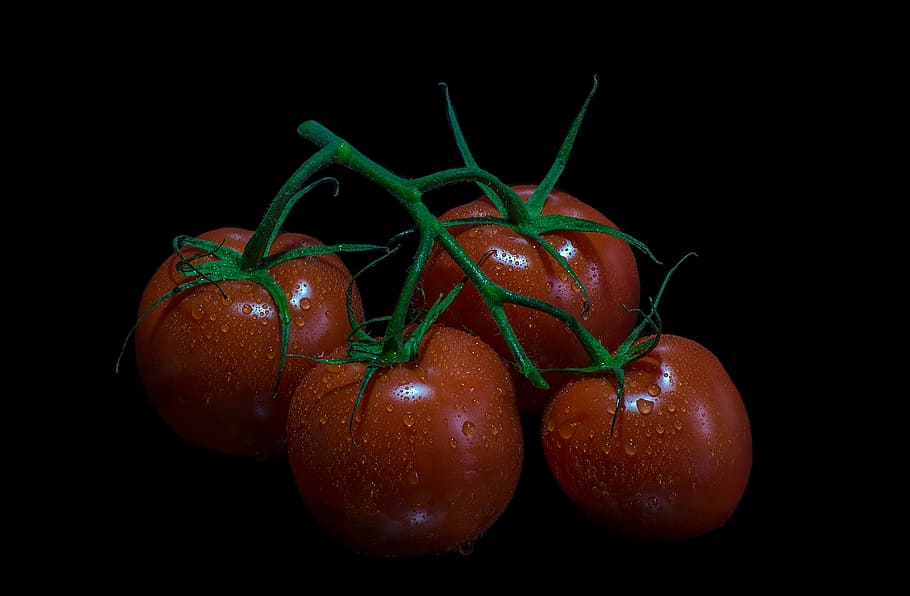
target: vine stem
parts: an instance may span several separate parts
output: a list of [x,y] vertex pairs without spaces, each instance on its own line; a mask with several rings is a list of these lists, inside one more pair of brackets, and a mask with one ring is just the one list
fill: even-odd
[[[407,179],[392,173],[364,155],[351,145],[315,121],[306,121],[298,127],[298,134],[322,148],[301,167],[287,186],[290,193],[307,178],[296,175],[302,172],[314,173],[332,162],[349,168],[385,189],[396,198],[412,218],[420,232],[419,245],[384,335],[383,358],[396,363],[411,358],[414,344],[406,344],[403,336],[407,310],[416,291],[420,275],[427,261],[434,242],[438,243],[453,259],[481,294],[512,352],[519,370],[537,386],[545,388],[547,384],[522,347],[504,311],[503,304],[508,302],[544,311],[564,322],[579,339],[592,361],[612,369],[616,366],[615,359],[583,325],[568,313],[548,303],[508,291],[494,283],[468,255],[446,228],[429,210],[421,199],[425,192],[447,185],[462,182],[480,183],[489,188],[506,207],[507,213],[521,213],[519,225],[508,219],[502,220],[503,224],[518,229],[533,229],[536,234],[549,231],[532,220],[525,220],[528,211],[525,203],[511,188],[487,171],[471,166],[448,169],[419,178]],[[560,229],[566,229],[566,221],[561,221]],[[578,226],[590,224],[579,219]]]

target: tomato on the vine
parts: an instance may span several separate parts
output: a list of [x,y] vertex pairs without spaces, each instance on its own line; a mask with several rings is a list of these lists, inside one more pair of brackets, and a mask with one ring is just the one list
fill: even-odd
[[[654,351],[626,366],[624,396],[617,414],[615,378],[591,377],[571,382],[556,393],[544,412],[541,431],[545,457],[559,486],[584,514],[618,532],[642,539],[683,539],[705,534],[722,526],[734,512],[746,489],[752,464],[751,430],[748,415],[738,390],[717,357],[699,343],[679,336],[662,335]],[[616,417],[613,435],[610,428],[615,413]]]
[[[306,370],[315,363],[302,358],[288,358],[276,393],[282,342],[277,305],[264,287],[247,279],[204,284],[178,293],[151,310],[141,319],[135,331],[137,365],[146,393],[162,418],[184,439],[199,446],[229,454],[266,456],[284,453],[287,412],[291,395]],[[317,356],[343,345],[351,329],[347,313],[346,291],[353,278],[337,254],[296,258],[274,266],[269,272],[285,292],[290,312],[288,352]],[[189,278],[177,271],[178,255],[172,255],[155,271],[142,296],[138,312],[144,313],[160,298]],[[221,228],[198,236],[242,252],[254,232],[236,228]],[[322,243],[304,234],[280,233],[272,244],[270,254]],[[356,286],[352,293],[355,316],[361,321],[364,313]],[[200,255],[203,251],[185,247],[184,256]]]
[[[573,279],[543,247],[517,232],[498,225],[450,226],[449,231],[472,259],[478,263],[490,279],[505,288],[555,305],[576,318],[608,349],[614,349],[627,337],[636,322],[640,285],[635,257],[627,242],[605,233],[570,231],[547,233],[543,235],[566,260],[584,286],[590,301],[589,309],[585,311],[583,296]],[[505,310],[520,342],[537,368],[583,367],[589,359],[580,342],[564,323],[541,311],[507,303]],[[506,359],[512,358],[501,333],[475,287],[468,283],[440,319],[440,323],[465,328],[478,335]],[[420,286],[429,303],[447,292],[464,278],[464,272],[438,244],[430,257],[420,279]],[[541,213],[577,217],[617,228],[614,223],[593,207],[562,191],[552,190],[547,197]],[[520,375],[516,375],[519,408],[526,411],[540,411],[549,395],[571,376],[564,373],[544,374],[551,387],[550,391],[537,390]],[[501,215],[486,196],[447,211],[438,218],[442,221],[474,217]],[[524,201],[528,201],[536,186],[512,187]]]
[[[361,362],[340,364],[320,363],[306,374],[293,397],[288,420],[288,457],[297,487],[315,519],[339,542],[362,554],[390,557],[453,551],[476,539],[502,515],[517,486],[523,459],[523,436],[510,375],[496,353],[481,340],[453,327],[431,326],[422,339],[416,361],[378,369],[367,385],[359,404],[353,409],[368,365]],[[339,348],[328,357],[344,357],[348,351]]]

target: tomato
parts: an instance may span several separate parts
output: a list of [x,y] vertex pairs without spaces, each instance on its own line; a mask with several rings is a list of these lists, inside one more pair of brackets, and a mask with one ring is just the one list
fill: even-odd
[[[140,321],[135,334],[137,365],[146,393],[162,418],[186,441],[212,450],[230,454],[265,456],[284,453],[287,412],[291,394],[307,369],[315,362],[294,356],[287,359],[277,395],[273,396],[279,372],[281,339],[277,307],[265,288],[250,281],[223,281],[186,290],[163,302]],[[270,272],[288,297],[291,319],[288,352],[319,355],[345,343],[350,328],[345,294],[352,277],[337,254],[294,259],[273,267]],[[142,296],[139,312],[144,313],[157,299],[189,279],[176,271],[177,255],[169,257],[153,275]],[[199,236],[241,252],[254,232],[226,227]],[[270,254],[322,243],[304,234],[281,233],[274,242]],[[355,313],[361,320],[364,314],[356,287],[353,293]],[[188,247],[183,252],[187,256],[202,252]]]
[[[507,506],[516,490],[523,459],[523,435],[510,375],[496,353],[481,340],[455,328],[432,326],[423,337],[416,362],[378,369],[367,386],[351,426],[351,414],[367,367],[363,363],[319,364],[304,377],[292,399],[288,423],[288,457],[299,492],[318,523],[338,541],[356,552],[373,556],[394,557],[453,551],[475,540],[495,522]],[[331,356],[345,356],[340,349]]]
[[547,462],[559,486],[584,513],[620,533],[646,539],[684,539],[708,533],[722,526],[734,512],[747,487],[752,461],[751,431],[747,412],[736,386],[718,359],[702,345],[680,336],[663,335],[654,351],[627,366],[623,403],[616,421],[613,437],[609,434],[616,406],[615,379],[591,377],[575,381],[559,390],[545,410],[542,422],[542,441]]
[[[571,277],[546,250],[524,236],[499,225],[455,226],[449,229],[458,242],[493,281],[505,288],[558,306],[578,320],[611,351],[628,336],[636,321],[636,313],[629,310],[639,307],[640,282],[635,258],[628,243],[609,234],[568,231],[543,235],[564,257],[585,287],[590,300],[590,311],[583,315],[583,296]],[[581,344],[564,323],[540,311],[510,304],[505,309],[518,338],[537,368],[581,367],[588,364],[589,359]],[[513,360],[508,347],[476,288],[468,283],[440,319],[440,323],[465,328],[478,335],[506,359]],[[464,273],[444,250],[436,245],[421,276],[420,286],[429,303],[464,279]],[[617,227],[597,210],[568,194],[554,189],[547,197],[542,213],[577,217]],[[500,215],[487,197],[448,210],[439,219],[443,221],[463,218]],[[516,373],[519,408],[526,411],[540,411],[551,392],[536,390],[524,378]],[[567,380],[567,375],[560,373],[543,376],[555,388]],[[535,186],[517,186],[513,189],[527,202]]]

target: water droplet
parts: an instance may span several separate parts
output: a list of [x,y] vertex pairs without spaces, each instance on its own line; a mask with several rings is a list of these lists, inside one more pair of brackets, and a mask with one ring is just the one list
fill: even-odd
[[568,440],[573,435],[579,422],[563,423],[559,428],[559,434],[564,440]]
[[462,426],[462,431],[465,436],[470,436],[474,434],[475,428],[475,424],[470,421],[465,421]]
[[663,434],[665,431],[663,425],[658,423],[655,428],[656,432],[659,434]]
[[652,432],[651,432],[650,428],[646,428],[644,432],[645,436],[649,438],[650,437],[652,436]]
[[494,436],[498,435],[499,431],[499,428],[495,426],[491,426],[490,430],[491,434],[492,435]]
[[637,452],[637,448],[633,440],[631,438],[624,446],[624,450],[626,454],[630,456],[634,456]]
[[553,421],[549,418],[546,423],[546,428],[547,432],[553,432],[555,428]]
[[647,499],[647,503],[648,507],[652,510],[657,510],[659,506],[659,501],[657,497],[652,495]]
[[652,397],[656,397],[661,394],[661,390],[659,386],[655,384],[650,386],[647,391],[650,396]]
[[611,447],[611,446],[608,439],[607,442],[606,440],[602,445],[602,449],[603,453],[608,454],[610,453]]
[[221,328],[221,330],[223,333],[227,333],[229,329],[228,325],[227,324],[223,324]]
[[674,423],[674,427],[677,431],[682,429],[682,424],[680,420],[678,418]]
[[587,321],[590,319],[591,315],[590,310],[592,309],[588,308],[590,309],[583,310],[581,316],[582,320]]
[[264,316],[261,320],[261,324],[262,326],[266,326],[269,324],[269,320],[266,318]]
[[332,364],[327,366],[327,371],[331,373],[336,373],[334,374],[340,373],[343,369],[342,365],[340,364]]
[[408,474],[407,479],[407,484],[414,486],[418,484],[419,480],[419,475],[418,471],[414,470]]
[[457,444],[457,440],[453,437],[449,440],[450,447],[454,449],[455,448],[457,448],[458,442]]
[[670,413],[671,412],[672,413],[676,411],[677,407],[676,406],[673,402],[669,402],[667,407]]
[[273,346],[268,346],[266,355],[267,359],[271,360],[275,358],[275,351]]
[[245,294],[247,294],[252,293],[253,289],[252,285],[248,283],[245,283],[241,285],[241,292]]
[[294,321],[297,327],[301,327],[305,325],[305,320],[301,317],[296,317]]
[[390,413],[393,411],[393,405],[390,401],[386,406],[386,411]]
[[310,299],[306,298],[301,298],[299,302],[299,306],[301,310],[309,310],[311,307],[311,303]]
[[653,410],[653,402],[650,401],[643,398],[639,398],[636,403],[638,410],[642,415],[649,415]]
[[410,412],[406,412],[403,417],[403,421],[406,427],[411,427],[414,425],[415,421],[413,414]]
[[230,306],[232,303],[232,299],[228,296],[223,296],[222,299],[222,304],[225,306]]
[[253,309],[251,305],[247,303],[245,303],[241,308],[242,313],[246,315],[247,315],[251,314]]
[[322,415],[321,415],[319,419],[320,425],[324,425],[327,423],[328,419],[328,417],[324,414]]
[[469,231],[468,235],[471,237],[477,237],[480,233],[480,229],[477,227],[475,227],[470,230]]
[[473,542],[469,541],[459,546],[458,551],[460,555],[466,556],[471,555],[474,551],[474,546]]
[[611,399],[610,399],[607,404],[606,408],[608,414],[613,415],[616,413],[616,404],[615,400]]
[[209,320],[211,321],[215,321],[217,317],[218,316],[214,313],[210,315]]
[[553,284],[551,281],[547,281],[545,285],[547,290],[552,290],[553,286]]

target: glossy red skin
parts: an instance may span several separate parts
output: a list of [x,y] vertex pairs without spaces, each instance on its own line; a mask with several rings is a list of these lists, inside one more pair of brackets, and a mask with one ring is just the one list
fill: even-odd
[[[608,234],[581,232],[550,233],[543,235],[557,250],[561,250],[572,268],[587,290],[591,305],[589,315],[582,317],[583,297],[574,282],[549,253],[525,237],[499,225],[449,227],[458,242],[491,279],[503,287],[560,307],[579,321],[611,351],[628,336],[638,316],[628,310],[639,307],[640,282],[634,254],[627,243]],[[520,341],[537,368],[575,367],[588,365],[589,359],[581,344],[564,323],[540,311],[509,304],[504,308]],[[440,323],[468,329],[479,336],[510,362],[515,360],[474,285],[467,284],[440,319]],[[429,304],[461,281],[465,275],[447,253],[437,245],[428,261],[419,283]],[[568,194],[554,189],[548,196],[541,213],[573,216],[617,227],[600,212]],[[515,370],[516,390],[522,411],[540,411],[551,394],[572,376],[563,373],[544,376],[553,388],[548,391],[536,390]],[[462,218],[499,215],[489,199],[484,197],[445,212],[439,219],[443,221]],[[515,186],[515,190],[526,202],[535,186]]]
[[616,396],[614,378],[588,378],[571,383],[559,391],[547,406],[542,421],[542,440],[546,458],[557,483],[585,514],[620,533],[643,539],[680,540],[702,535],[721,527],[730,517],[743,496],[750,474],[752,458],[751,431],[747,412],[737,388],[717,358],[700,344],[679,336],[663,335],[655,351],[627,368],[624,403],[616,423],[615,436],[609,437]]
[[[287,412],[292,392],[313,361],[288,357],[277,396],[272,397],[279,371],[281,340],[278,311],[266,288],[249,281],[222,281],[218,284],[228,297],[226,301],[217,287],[209,283],[180,293],[153,309],[138,325],[135,336],[138,369],[148,396],[162,418],[184,439],[199,446],[223,453],[263,457],[285,453]],[[349,329],[345,293],[352,276],[336,254],[295,259],[272,268],[271,273],[288,296],[291,322],[288,352],[319,355],[345,343]],[[169,257],[153,275],[142,296],[139,312],[143,313],[162,295],[190,279],[175,270],[177,255]],[[253,231],[224,227],[199,236],[239,251],[248,243]],[[272,245],[271,254],[322,243],[304,234],[281,233]],[[354,296],[355,314],[362,320],[362,305],[355,287]],[[189,248],[183,250],[186,257],[200,251]]]
[[350,414],[365,371],[365,364],[319,365],[308,373],[293,396],[288,423],[289,460],[298,489],[316,520],[338,541],[358,553],[383,557],[409,556],[452,551],[475,540],[497,520],[510,501],[517,486],[523,459],[523,437],[510,374],[494,351],[477,338],[454,328],[433,326],[424,337],[417,362],[380,369],[369,384],[357,412],[353,433],[359,445],[353,445],[349,429]]

